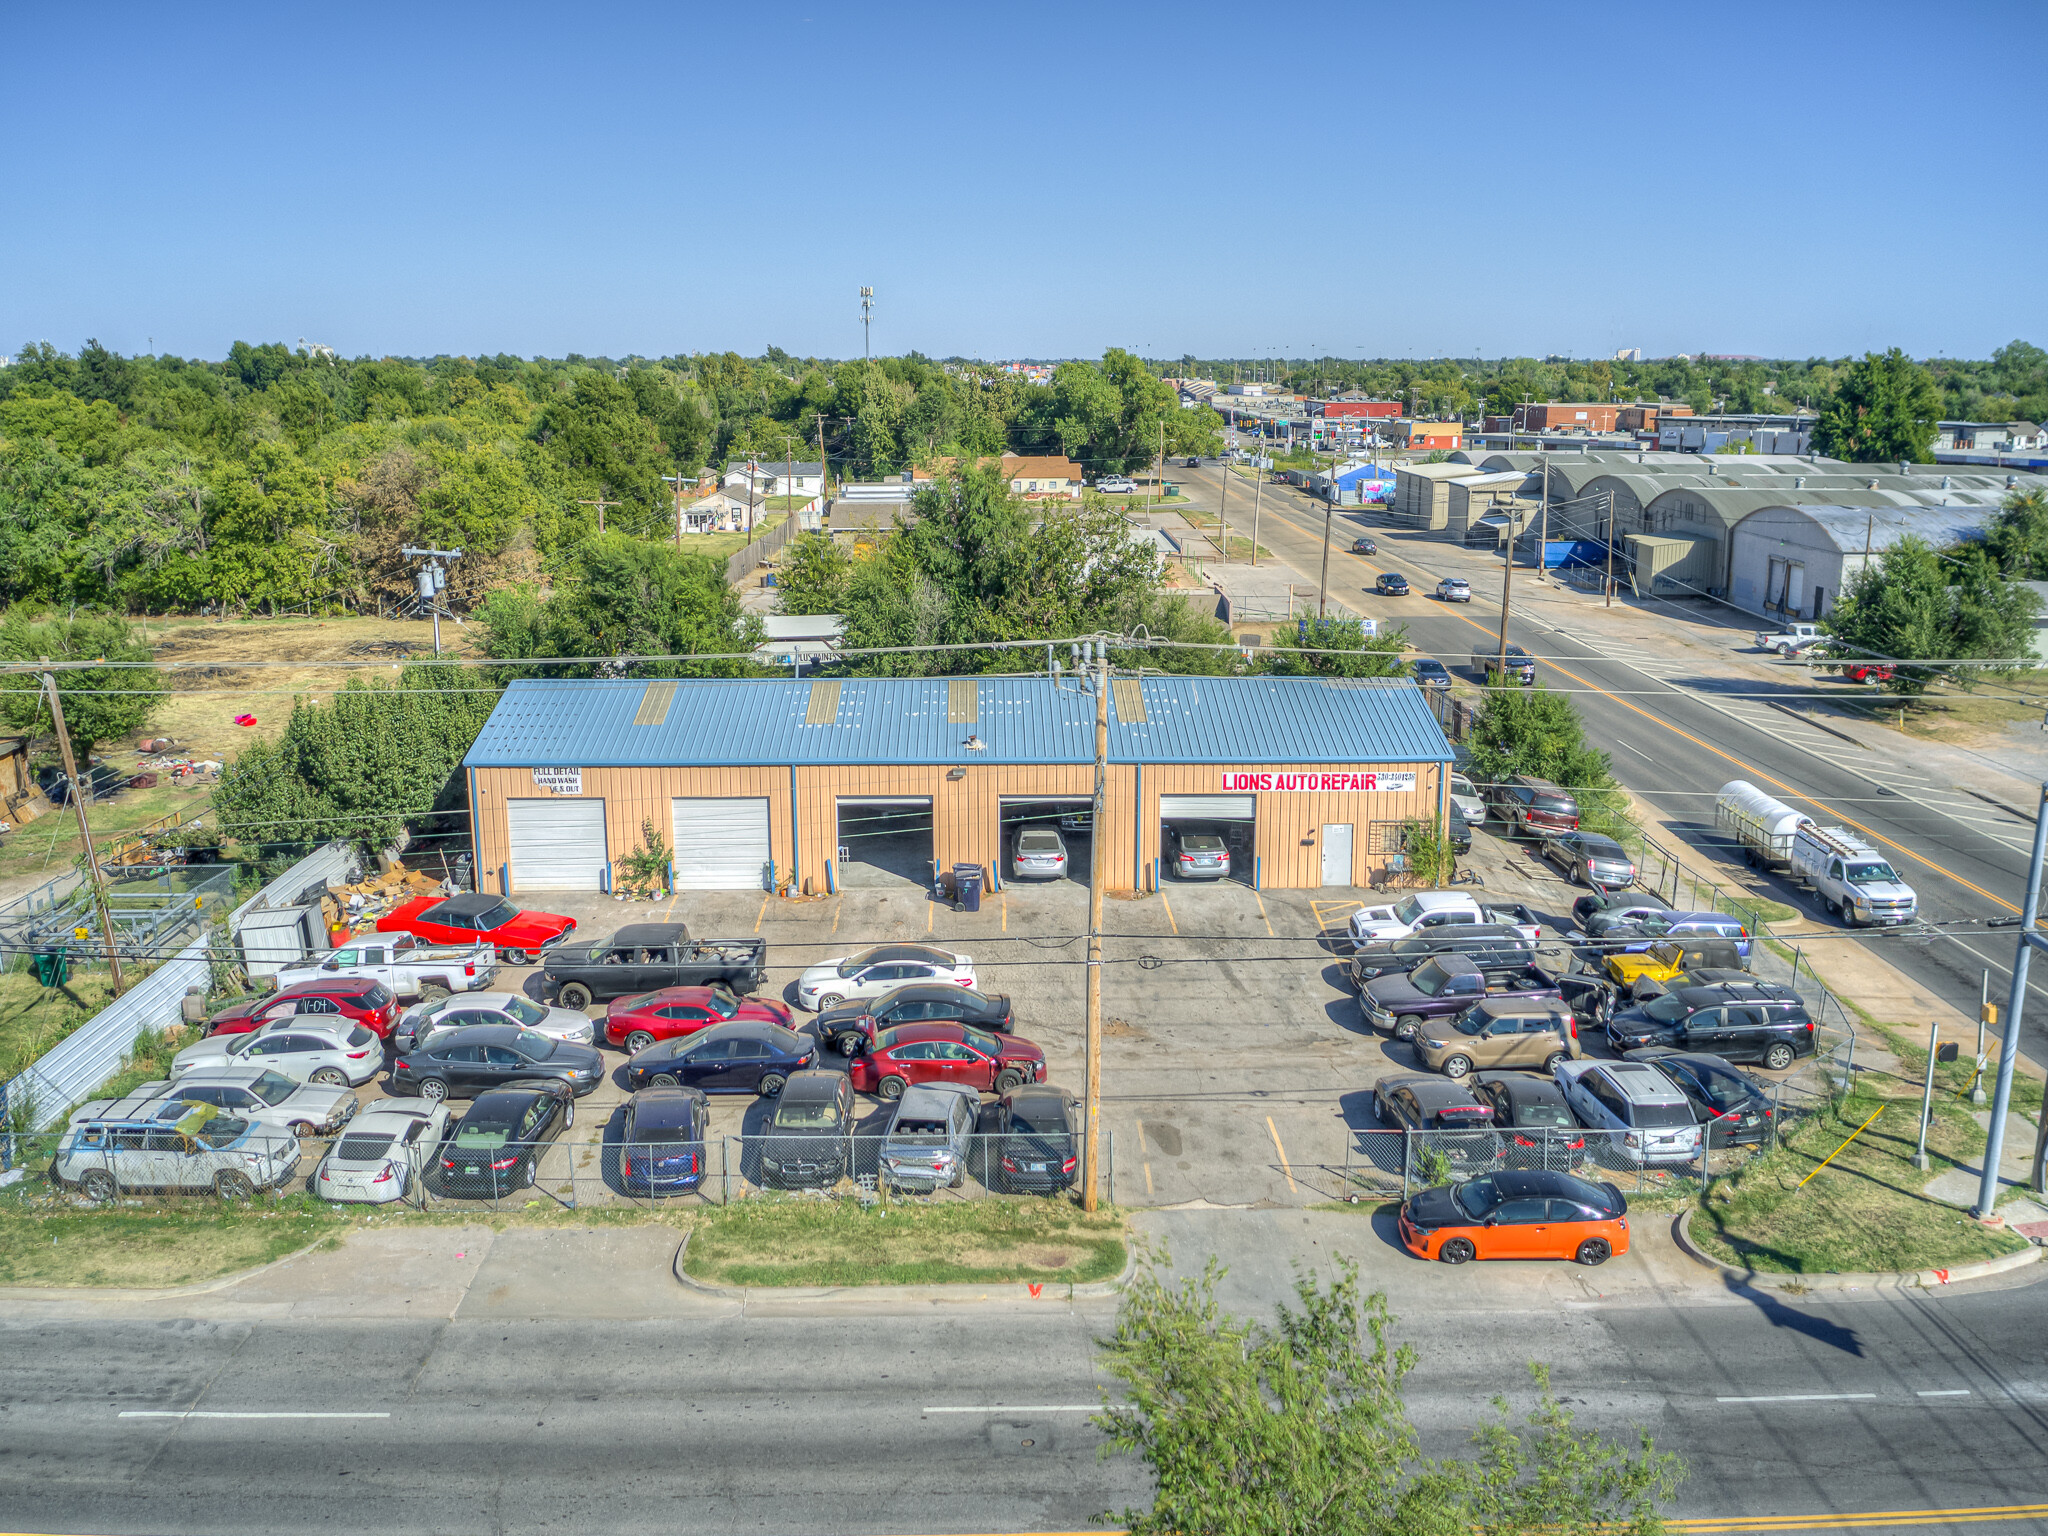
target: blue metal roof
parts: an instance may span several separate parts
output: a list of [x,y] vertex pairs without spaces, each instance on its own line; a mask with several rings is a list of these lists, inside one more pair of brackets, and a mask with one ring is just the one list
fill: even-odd
[[[1070,678],[1058,686],[1044,677],[977,677],[975,721],[949,724],[949,679],[837,679],[838,703],[830,724],[807,724],[815,690],[834,681],[687,679],[668,682],[559,679],[512,682],[464,760],[467,767],[1047,763],[1093,762],[1095,698]],[[1449,761],[1453,755],[1419,688],[1405,678],[1348,680],[1147,676],[1141,682],[1146,719],[1123,721],[1111,698],[1110,757],[1118,762],[1332,764]],[[655,724],[635,724],[648,688],[672,687],[675,695]]]

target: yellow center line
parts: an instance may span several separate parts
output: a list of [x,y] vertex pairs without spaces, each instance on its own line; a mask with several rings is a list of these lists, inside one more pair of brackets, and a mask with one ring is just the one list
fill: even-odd
[[[1542,662],[1587,690],[1600,695],[1735,766],[1792,797],[1812,805],[1901,854],[1950,879],[2008,911],[2018,913],[2020,908],[1922,855],[1895,842],[1810,794],[1805,794],[1760,769],[1698,737],[1658,715],[1612,693],[1551,659]],[[1498,631],[1458,612],[1449,615],[1490,636]],[[1290,522],[1299,533],[1307,531]]]
[[2039,1519],[2048,1514],[2048,1505],[2014,1505],[1932,1510],[1853,1513],[1827,1515],[1667,1519],[1664,1524],[1667,1531],[1695,1536],[1718,1536],[1722,1533],[1755,1533],[1782,1531],[1818,1531],[1977,1523]]
[[758,934],[761,928],[771,897],[765,894],[753,931]]
[[1262,919],[1265,924],[1269,937],[1277,937],[1273,929],[1262,899],[1256,890],[1254,893]]
[[1291,1191],[1297,1191],[1297,1186],[1292,1176],[1290,1167],[1273,1118],[1269,1115],[1265,1118],[1274,1144],[1278,1153],[1283,1171]]
[[1178,927],[1165,892],[1162,888],[1161,893],[1162,903],[1174,935],[1178,936]]
[[1143,1170],[1146,1190],[1148,1196],[1154,1194],[1154,1188],[1152,1174],[1149,1162],[1141,1164]]

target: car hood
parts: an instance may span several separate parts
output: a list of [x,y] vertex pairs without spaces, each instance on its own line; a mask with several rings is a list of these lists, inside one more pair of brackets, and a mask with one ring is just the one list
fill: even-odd
[[560,1037],[589,1030],[593,1021],[583,1012],[549,1005],[545,1018],[538,1027],[538,1032]]
[[1860,893],[1872,899],[1894,901],[1912,900],[1916,894],[1911,886],[1897,882],[1876,882],[1871,884],[1849,885],[1844,888],[1853,893]]
[[1606,1022],[1609,1032],[1631,1035],[1671,1037],[1676,1035],[1680,1026],[1651,1019],[1642,1008],[1630,1008],[1616,1013]]
[[1453,1186],[1441,1186],[1421,1191],[1408,1200],[1406,1207],[1411,1224],[1428,1227],[1470,1224],[1470,1218],[1457,1206],[1452,1194]]
[[1044,1051],[1034,1043],[1011,1034],[999,1031],[992,1031],[998,1040],[1000,1058],[1004,1060],[1023,1060],[1038,1062],[1045,1060]]
[[209,1016],[208,1024],[217,1025],[224,1022],[245,1019],[262,1007],[274,1000],[274,994],[246,999],[221,1010]]
[[536,947],[550,942],[575,928],[575,920],[560,915],[536,912],[521,912],[512,920],[491,931],[490,938],[496,943],[513,947]]
[[1363,990],[1365,997],[1390,1009],[1402,1004],[1420,1000],[1424,997],[1405,973],[1395,973],[1377,977],[1367,982]]
[[852,986],[852,979],[839,976],[837,963],[825,963],[808,967],[800,974],[799,987],[823,989],[831,985]]
[[171,1067],[171,1075],[175,1078],[200,1071],[216,1070],[232,1059],[226,1049],[227,1045],[244,1037],[238,1035],[226,1040],[206,1039],[185,1048],[174,1056]]
[[844,1004],[836,1008],[821,1011],[816,1016],[817,1025],[822,1029],[849,1027],[865,1016],[867,1010],[864,1004],[856,1002]]

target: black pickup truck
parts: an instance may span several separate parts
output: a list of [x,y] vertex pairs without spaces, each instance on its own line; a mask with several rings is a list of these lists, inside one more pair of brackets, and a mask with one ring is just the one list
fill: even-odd
[[1532,964],[1482,965],[1463,954],[1449,953],[1431,957],[1405,974],[1385,974],[1366,982],[1359,993],[1361,1016],[1369,1026],[1407,1042],[1416,1038],[1424,1021],[1458,1015],[1475,1003],[1488,999],[1561,998],[1581,1022],[1595,1023],[1606,988],[1599,978],[1577,975],[1556,976]]
[[758,991],[765,978],[765,940],[699,942],[691,939],[685,923],[630,924],[597,944],[566,943],[549,952],[542,968],[543,983],[560,1007],[585,1010],[591,1003],[671,987],[722,984],[742,995]]

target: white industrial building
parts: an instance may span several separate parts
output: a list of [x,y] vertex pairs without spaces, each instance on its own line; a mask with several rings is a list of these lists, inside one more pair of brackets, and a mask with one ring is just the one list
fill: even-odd
[[1910,506],[1804,505],[1762,507],[1735,526],[1732,539],[1730,601],[1745,610],[1783,619],[1814,619],[1828,612],[1849,578],[1893,545],[1910,535],[1938,549],[1983,539],[1990,516],[1989,508],[1965,505]]

